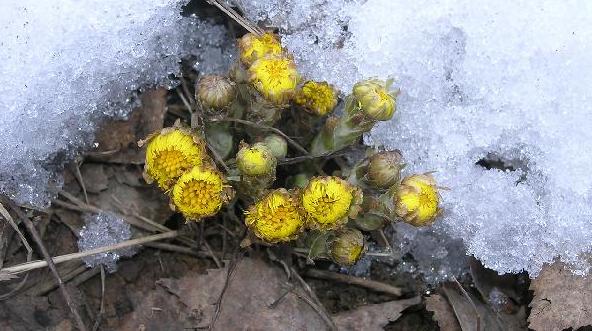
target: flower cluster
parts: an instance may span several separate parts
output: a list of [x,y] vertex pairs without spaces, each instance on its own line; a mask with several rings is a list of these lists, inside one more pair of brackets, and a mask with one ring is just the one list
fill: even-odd
[[[325,160],[331,160],[335,152],[354,146],[360,147],[361,137],[380,121],[389,121],[395,115],[398,90],[391,88],[392,80],[367,79],[356,83],[349,95],[341,95],[330,83],[307,80],[302,82],[295,63],[288,50],[282,47],[279,37],[271,32],[258,35],[249,33],[238,40],[239,57],[227,76],[203,75],[195,87],[195,110],[187,118],[192,130],[178,123],[148,137],[142,144],[146,144],[145,176],[148,182],[154,182],[170,197],[172,206],[188,220],[198,220],[218,214],[224,204],[233,201],[227,212],[232,213],[242,210],[249,236],[242,242],[268,245],[291,242],[310,250],[309,258],[327,258],[342,266],[351,266],[359,260],[365,251],[365,231],[379,230],[391,222],[401,221],[417,226],[429,226],[441,212],[439,189],[430,173],[410,175],[401,179],[404,165],[401,151],[369,151],[369,155],[356,162],[341,159],[335,162],[338,169],[325,168]],[[224,165],[224,175],[215,165]]]
[[187,220],[193,220],[198,221],[204,218],[215,215],[228,200],[232,193],[229,187],[225,183],[224,177],[216,168],[206,152],[204,139],[188,128],[176,123],[173,127],[164,129],[151,135],[145,140],[139,142],[140,146],[146,145],[146,156],[144,176],[149,183],[155,181],[162,190],[171,198],[172,206],[183,214]]

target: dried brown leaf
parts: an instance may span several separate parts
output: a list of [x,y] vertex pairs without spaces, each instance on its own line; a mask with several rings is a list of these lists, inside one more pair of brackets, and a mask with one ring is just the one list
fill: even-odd
[[460,325],[454,313],[453,309],[446,299],[442,296],[438,294],[434,294],[426,298],[426,309],[434,313],[433,319],[437,322],[441,330],[450,331],[461,331]]
[[386,302],[386,303],[367,305],[359,307],[353,310],[340,313],[333,316],[334,321],[339,330],[345,331],[348,330],[360,330],[371,331],[375,330],[380,331],[390,322],[397,320],[401,315],[402,311],[411,306],[419,304],[422,300],[418,297],[408,299]]
[[525,310],[522,306],[519,311],[514,314],[509,314],[502,312],[494,312],[491,307],[482,302],[478,297],[468,292],[468,297],[462,293],[456,284],[444,284],[443,290],[449,302],[453,309],[463,331],[510,331],[527,330],[526,325]]
[[570,328],[576,329],[580,327],[592,324],[592,279],[590,276],[584,277],[577,276],[567,269],[563,263],[556,262],[550,265],[546,265],[538,276],[531,282],[530,290],[534,291],[534,297],[530,305],[532,309],[528,320],[530,328],[541,331],[546,330],[559,330]]
[[[243,258],[236,267],[221,302],[221,310],[215,324],[215,330],[323,330],[327,327],[316,311],[291,292],[303,290],[298,287],[290,284],[284,271],[257,259]],[[134,330],[144,324],[147,330],[174,330],[186,328],[203,328],[209,326],[215,314],[216,304],[225,285],[229,270],[224,268],[211,270],[206,274],[189,274],[177,279],[163,279],[158,282],[157,288],[135,299],[136,309],[125,317],[121,329]]]

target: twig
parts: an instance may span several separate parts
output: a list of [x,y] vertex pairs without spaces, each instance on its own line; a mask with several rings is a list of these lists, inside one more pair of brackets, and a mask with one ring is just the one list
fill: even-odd
[[207,0],[207,2],[217,7],[240,25],[250,32],[259,36],[263,34],[263,31],[258,27],[253,24],[244,18],[233,9],[221,1],[217,0]]
[[205,246],[207,251],[215,263],[218,268],[222,268],[223,266],[223,265],[215,254],[213,250],[209,244],[208,245],[207,240],[204,239],[203,242],[204,246]]
[[95,331],[99,328],[104,311],[105,288],[105,277],[106,279],[104,267],[103,265],[100,266],[101,280],[101,295],[100,308],[94,324],[92,330]]
[[322,270],[314,269],[310,269],[304,274],[309,277],[330,280],[336,281],[353,285],[364,287],[371,290],[384,293],[390,294],[396,296],[401,296],[402,292],[400,288],[396,287],[380,282],[361,278]]
[[[316,302],[316,307],[309,302],[303,298],[300,298],[307,302],[321,317],[327,324],[331,330],[338,330],[334,322],[317,296],[310,286],[306,282],[298,273],[294,268],[291,268],[291,275],[293,275],[304,289],[308,292],[309,296]],[[295,291],[292,292],[298,296],[298,293]]]
[[177,93],[181,99],[183,103],[191,115],[193,112],[193,110],[190,103],[189,103],[181,90],[177,87],[176,90]]
[[37,231],[34,225],[31,221],[18,206],[14,205],[11,201],[7,201],[11,208],[17,215],[25,225],[25,226],[40,250],[51,272],[57,281],[62,295],[76,323],[79,330],[86,331],[87,329],[81,317],[73,303],[72,299],[63,282],[51,257]]
[[214,330],[214,326],[221,312],[222,306],[222,302],[224,295],[229,287],[232,280],[232,277],[238,266],[242,260],[243,255],[241,252],[240,248],[239,248],[227,268],[227,276],[222,290],[215,304],[216,310],[215,308],[215,313],[210,324],[209,325],[208,330]]
[[481,318],[478,310],[474,302],[470,296],[463,287],[458,281],[455,276],[452,276],[452,279],[460,290],[463,295],[469,302],[473,309],[474,309],[477,320],[476,323],[476,330],[481,330],[480,325]]
[[166,243],[154,242],[146,243],[144,246],[167,251],[175,252],[201,258],[209,258],[213,260],[212,254],[201,251],[197,251],[194,249],[188,247],[180,246]]
[[242,124],[250,126],[259,129],[271,131],[283,137],[289,143],[302,153],[309,156],[309,152],[303,147],[283,132],[276,128],[260,124],[246,120],[231,118],[224,118],[222,119],[212,119],[212,122],[233,122]]
[[291,293],[292,293],[309,305],[312,309],[316,311],[326,324],[329,326],[330,330],[338,330],[332,319],[325,313],[323,313],[324,310],[315,303],[311,299],[306,296],[299,293],[295,290],[291,291]]
[[214,157],[215,160],[217,164],[221,165],[224,169],[226,173],[230,173],[230,169],[226,164],[223,159],[208,141],[206,144],[206,145],[208,149]]
[[[58,285],[54,280],[48,282],[36,285],[28,289],[25,293],[30,296],[43,296],[55,289]],[[89,269],[86,265],[80,265],[80,266],[63,274],[62,279],[64,283],[67,283]]]
[[78,182],[83,192],[84,197],[87,204],[89,203],[87,191],[84,180],[81,173],[79,164],[76,162],[75,161],[73,165],[75,169],[75,175]]
[[[32,254],[33,252],[31,247],[13,219],[12,217],[2,204],[0,202],[0,213],[6,221],[10,224],[13,229],[18,235],[22,243],[27,251],[27,255],[26,259],[29,263],[32,259]],[[13,295],[22,288],[25,284],[28,278],[28,272],[23,278],[19,284],[7,293],[0,295],[0,301],[7,299]]]
[[[111,251],[155,241],[176,237],[180,234],[177,230],[144,237],[125,241],[112,245],[97,248],[81,252],[57,256],[52,258],[52,263],[57,264],[76,259],[79,259],[84,257]],[[37,260],[12,266],[0,269],[0,274],[16,274],[48,266],[48,261]]]

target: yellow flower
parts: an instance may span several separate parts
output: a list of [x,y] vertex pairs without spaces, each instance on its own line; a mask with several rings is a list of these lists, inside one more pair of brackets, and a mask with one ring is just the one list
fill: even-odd
[[246,216],[245,221],[246,225],[250,228],[257,237],[267,242],[272,243],[283,241],[289,241],[295,239],[300,232],[305,222],[303,214],[297,200],[285,189],[278,189],[269,193],[264,197],[249,208],[245,213]]
[[356,263],[362,255],[364,248],[364,236],[359,230],[353,229],[347,229],[339,232],[336,238],[334,238],[330,245],[330,254],[333,261],[338,264],[344,266],[350,266]]
[[238,45],[240,52],[240,58],[243,63],[248,66],[257,60],[267,55],[280,55],[282,52],[282,48],[278,37],[272,33],[266,33],[259,37],[251,33],[248,33],[238,40]]
[[347,222],[348,216],[355,212],[361,199],[361,192],[344,180],[333,176],[317,177],[311,179],[305,189],[303,190],[301,199],[303,207],[307,213],[310,228],[325,230],[330,230],[338,228]]
[[440,213],[439,202],[439,196],[436,183],[433,177],[428,173],[409,176],[403,179],[395,195],[395,213],[405,222],[417,226],[424,226],[432,224]]
[[[205,155],[205,142],[200,138],[192,133],[188,130],[178,127],[164,129],[159,133],[152,136],[147,139],[147,144],[145,167],[146,178],[150,182],[155,180],[162,189],[168,190],[175,180],[185,172],[190,169],[203,163]],[[144,144],[141,140],[140,145]]]
[[220,209],[222,205],[227,200],[227,196],[222,176],[219,172],[213,169],[198,166],[183,174],[174,186],[172,190],[172,200],[177,210],[181,212],[188,220],[196,220],[215,215]]
[[282,57],[270,57],[262,58],[253,63],[249,69],[250,75],[250,81],[255,88],[260,92],[265,99],[277,105],[282,105],[291,99],[294,94],[300,78],[295,65],[292,59],[283,55]]
[[297,93],[294,99],[295,102],[309,112],[319,116],[325,115],[333,111],[337,103],[337,94],[334,88],[326,82],[307,81]]
[[274,173],[277,161],[269,147],[262,143],[257,143],[251,146],[246,145],[241,148],[237,154],[236,158],[237,166],[241,174],[249,176],[262,176]]
[[377,79],[370,79],[356,83],[353,88],[353,97],[357,102],[357,106],[366,114],[371,118],[378,121],[385,121],[391,119],[396,109],[396,103],[395,98],[398,93],[398,89],[392,92],[388,90],[393,81],[389,81],[385,82]]

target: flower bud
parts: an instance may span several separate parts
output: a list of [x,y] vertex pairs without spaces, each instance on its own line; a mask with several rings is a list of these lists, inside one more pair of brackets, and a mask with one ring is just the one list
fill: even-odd
[[364,236],[359,230],[353,229],[346,229],[339,232],[330,244],[330,256],[335,263],[344,266],[350,266],[355,264],[361,257],[364,249]]
[[243,146],[237,154],[236,159],[237,166],[242,175],[257,177],[258,176],[266,176],[274,173],[277,161],[269,147],[262,143],[257,143],[251,146]]
[[389,81],[385,82],[377,79],[370,79],[356,83],[353,88],[353,97],[355,101],[354,105],[358,107],[369,117],[374,120],[381,121],[386,121],[391,119],[396,109],[396,103],[395,98],[399,91],[389,92],[388,90],[390,83]]
[[386,189],[398,183],[400,179],[400,172],[404,165],[402,162],[402,156],[399,150],[392,151],[387,151],[379,152],[373,155],[368,159],[368,163],[366,171],[366,179],[368,184],[376,188]]
[[263,140],[263,144],[267,145],[276,159],[280,160],[286,157],[288,147],[285,139],[279,135],[275,134],[270,134]]
[[394,192],[393,201],[395,208],[395,214],[405,222],[417,226],[427,226],[432,224],[440,213],[438,188],[434,179],[430,173],[409,176],[403,179],[398,189]]
[[203,106],[214,109],[222,109],[228,107],[234,99],[236,94],[236,89],[234,83],[223,77],[215,75],[206,75],[199,80],[196,89],[196,98]]

